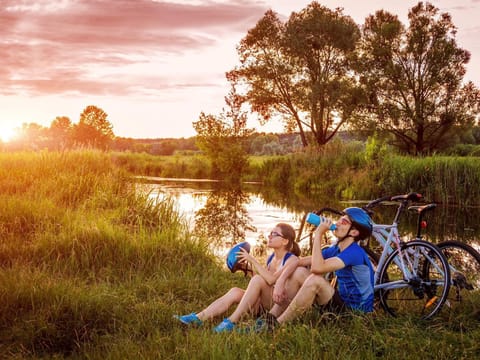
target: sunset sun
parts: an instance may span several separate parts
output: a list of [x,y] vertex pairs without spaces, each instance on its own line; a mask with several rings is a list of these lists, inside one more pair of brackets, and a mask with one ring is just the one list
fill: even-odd
[[15,129],[6,126],[0,125],[0,140],[3,142],[8,142],[12,140],[15,137],[16,133]]

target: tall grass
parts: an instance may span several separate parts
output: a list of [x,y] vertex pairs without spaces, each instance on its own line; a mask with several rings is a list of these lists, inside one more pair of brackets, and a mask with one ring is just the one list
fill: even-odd
[[252,168],[256,178],[285,196],[295,194],[302,202],[312,198],[319,198],[347,200],[365,200],[387,195],[393,195],[416,191],[421,193],[429,200],[448,205],[475,206],[480,205],[480,157],[461,157],[433,156],[417,158],[392,154],[380,149],[375,149],[374,154],[359,143],[351,143],[343,144],[339,142],[328,145],[321,151],[309,151],[268,159],[261,163],[257,160]]
[[480,158],[476,157],[457,157],[435,156],[420,158],[415,158],[400,156],[392,156],[385,158],[382,167],[382,171],[379,181],[382,185],[383,191],[389,191],[393,193],[404,191],[406,189],[420,191],[429,199],[446,204],[475,205],[480,205]]
[[[367,165],[364,152],[364,147],[361,143],[355,142],[344,144],[340,142],[334,142],[325,147],[320,152],[316,149],[308,149],[304,152],[276,157],[265,161],[259,166],[254,167],[255,177],[264,183],[265,195],[269,201],[276,202],[280,205],[288,205],[294,209],[297,203],[300,209],[304,209],[306,205],[311,203],[312,209],[320,203],[331,203],[338,200],[364,198],[364,188],[370,188],[370,180],[362,187],[362,176]],[[282,204],[283,198],[286,204]]]
[[[189,299],[191,295],[184,292],[192,284],[179,285],[186,277],[203,284],[202,274],[216,270],[216,261],[201,241],[192,239],[185,220],[174,211],[174,205],[169,198],[152,198],[138,191],[128,174],[114,165],[107,154],[91,151],[66,153],[32,153],[0,154],[0,349],[3,354],[34,356],[59,353],[63,355],[73,353],[101,337],[135,328],[141,307],[165,309],[175,300],[180,304],[183,297]],[[159,321],[148,314],[144,314],[149,322]]]
[[114,164],[126,170],[132,174],[147,176],[165,177],[170,178],[210,178],[211,174],[211,165],[209,160],[200,154],[188,155],[157,156],[143,153],[115,152],[111,154],[111,158]]

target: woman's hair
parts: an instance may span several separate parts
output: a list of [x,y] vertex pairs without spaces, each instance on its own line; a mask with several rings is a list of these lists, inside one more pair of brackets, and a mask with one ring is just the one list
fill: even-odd
[[283,237],[288,240],[287,249],[287,250],[297,256],[299,256],[301,252],[298,243],[294,240],[296,240],[296,234],[294,229],[291,225],[284,223],[279,223],[275,226],[280,228],[282,233]]

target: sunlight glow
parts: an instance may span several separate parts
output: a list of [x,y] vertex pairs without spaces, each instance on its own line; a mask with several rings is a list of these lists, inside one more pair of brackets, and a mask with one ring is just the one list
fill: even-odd
[[14,129],[4,125],[0,125],[0,140],[3,142],[8,142],[12,140],[17,135],[15,130]]

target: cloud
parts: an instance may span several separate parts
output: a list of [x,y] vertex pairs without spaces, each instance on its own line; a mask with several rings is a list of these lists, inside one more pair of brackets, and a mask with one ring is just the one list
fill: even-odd
[[[238,0],[225,3],[217,1],[202,1],[188,4],[164,1],[138,0],[2,0],[0,7],[0,27],[2,35],[0,42],[0,93],[4,95],[79,94],[115,94],[124,95],[144,88],[144,92],[151,93],[165,86],[172,86],[172,79],[168,80],[174,70],[169,70],[175,63],[174,56],[189,56],[213,49],[225,37],[235,33],[244,34],[247,29],[255,24],[267,8],[259,2]],[[177,76],[183,85],[186,81],[182,76]],[[205,79],[200,78],[198,83],[204,85]],[[141,72],[145,70],[149,72],[148,77]]]

